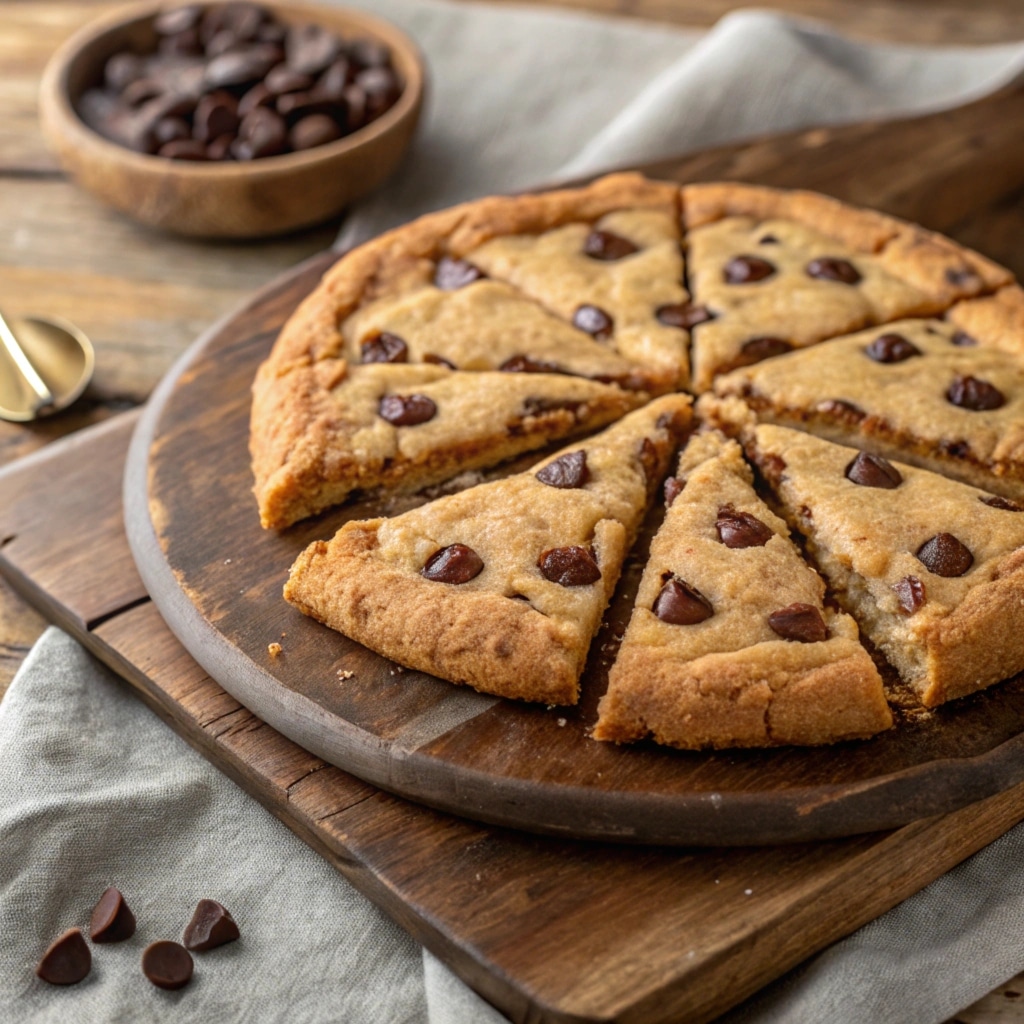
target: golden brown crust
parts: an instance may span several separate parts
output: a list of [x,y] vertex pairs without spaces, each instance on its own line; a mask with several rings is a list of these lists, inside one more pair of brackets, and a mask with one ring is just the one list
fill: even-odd
[[981,345],[996,347],[1017,356],[1024,356],[1024,290],[1018,284],[1011,284],[1000,288],[993,294],[964,301],[956,304],[946,313],[946,319]]

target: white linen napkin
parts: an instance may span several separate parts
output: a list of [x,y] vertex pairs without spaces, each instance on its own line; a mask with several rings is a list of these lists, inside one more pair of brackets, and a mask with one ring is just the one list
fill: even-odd
[[[387,919],[272,816],[195,753],[62,632],[51,628],[37,644],[0,707],[0,1019],[15,1021],[200,1021],[497,1024],[504,1019]],[[732,13],[707,34],[559,11],[426,0],[356,0],[411,32],[425,52],[432,72],[428,113],[409,160],[390,184],[347,219],[338,244],[348,244],[423,212],[489,192],[511,190],[670,155],[768,131],[928,111],[972,100],[1014,79],[1024,67],[1024,44],[942,49],[851,42],[819,25],[766,12]],[[1024,830],[1018,828],[905,903],[772,986],[729,1019],[744,1022],[940,1022],[1024,967],[1024,951],[1018,941],[1024,916],[1024,878],[1014,868],[1024,850]],[[66,927],[86,924],[91,903],[109,883],[121,887],[140,922],[136,938],[120,946],[94,947],[94,972],[80,986],[57,990],[37,980],[31,970],[47,943]],[[197,898],[220,898],[240,921],[242,941],[198,957],[194,982],[176,994],[153,989],[138,970],[139,953],[152,938],[179,937]]]

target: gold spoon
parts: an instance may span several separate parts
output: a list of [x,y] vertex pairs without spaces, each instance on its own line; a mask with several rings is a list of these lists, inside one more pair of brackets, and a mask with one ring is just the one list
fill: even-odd
[[29,317],[7,320],[0,313],[0,419],[18,422],[27,422],[56,412],[68,406],[80,396],[91,379],[94,367],[94,350],[87,336],[73,325],[60,319]]

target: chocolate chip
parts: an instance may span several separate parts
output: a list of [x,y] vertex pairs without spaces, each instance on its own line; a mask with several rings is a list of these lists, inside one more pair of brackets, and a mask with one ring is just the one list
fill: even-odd
[[1004,497],[1000,496],[986,496],[978,499],[990,507],[1002,510],[1018,512],[1024,511],[1023,507]]
[[819,610],[811,605],[797,602],[771,613],[768,617],[768,624],[773,631],[783,639],[806,643],[822,642],[828,639],[828,629]]
[[990,411],[1001,407],[1005,404],[1006,398],[999,389],[987,381],[969,375],[955,378],[946,393],[946,397],[949,402],[961,408],[972,411]]
[[176,990],[185,986],[191,979],[193,972],[193,960],[188,951],[179,943],[168,940],[159,940],[148,945],[142,954],[142,970],[147,979],[155,986],[168,990]]
[[451,370],[457,369],[456,365],[450,360],[434,353],[424,353],[422,357],[422,363],[431,364],[443,366]]
[[537,480],[547,485],[561,489],[573,489],[583,487],[589,478],[585,450],[579,450],[561,456],[539,470],[535,475]]
[[735,549],[764,546],[774,535],[773,531],[763,522],[751,513],[735,509],[730,503],[719,508],[716,523],[717,532],[720,540],[726,547]]
[[467,260],[455,259],[445,256],[440,259],[436,265],[434,277],[434,284],[443,291],[456,290],[486,277],[486,273]]
[[670,508],[678,496],[684,489],[684,482],[678,478],[673,476],[666,479],[663,489],[665,504],[665,508]]
[[223,135],[236,133],[239,127],[238,102],[230,93],[218,91],[201,97],[196,107],[193,124],[193,134],[196,139],[207,143]]
[[886,333],[874,339],[864,350],[866,355],[874,361],[885,364],[898,363],[922,354],[920,349],[903,336],[896,333]]
[[807,275],[816,279],[834,281],[850,285],[859,283],[862,279],[861,275],[855,266],[847,260],[833,257],[820,257],[811,260],[805,267]]
[[428,397],[420,394],[405,395],[386,395],[379,401],[378,412],[381,417],[396,426],[412,426],[424,423],[432,419],[437,414],[437,405]]
[[198,32],[192,28],[160,39],[157,52],[170,56],[200,56],[203,51]]
[[583,250],[584,254],[591,258],[603,261],[615,261],[629,256],[639,251],[637,246],[627,239],[612,232],[598,229],[594,229],[587,236],[584,242]]
[[769,233],[762,236],[758,239],[758,244],[779,244],[779,240],[776,236]]
[[91,968],[91,953],[79,928],[72,928],[57,938],[47,949],[36,967],[35,972],[40,979],[54,985],[68,985],[78,983],[87,976]]
[[977,281],[978,276],[975,272],[968,268],[963,267],[959,268],[953,267],[947,268],[944,275],[948,283],[957,286],[962,286],[968,283]]
[[955,458],[965,458],[970,456],[970,446],[968,442],[963,440],[941,440],[938,445],[939,449],[942,453]]
[[484,568],[484,562],[477,553],[467,545],[456,543],[440,549],[429,558],[421,571],[421,575],[430,581],[454,584],[463,584],[475,578]]
[[285,64],[280,64],[270,70],[264,79],[264,83],[268,90],[276,96],[292,92],[307,91],[311,89],[315,81],[310,75],[299,72]]
[[377,334],[363,340],[361,344],[361,363],[406,363],[408,359],[408,347],[403,339],[392,333],[382,331]]
[[956,330],[951,337],[950,340],[953,345],[959,347],[973,347],[977,345],[977,340],[962,330]]
[[274,96],[262,81],[246,91],[238,102],[237,113],[240,118],[246,117],[250,112],[258,107],[267,107],[273,103]]
[[118,53],[110,57],[104,66],[104,81],[107,87],[116,92],[120,93],[129,85],[144,75],[145,71],[142,59],[133,53]]
[[893,584],[892,588],[896,595],[903,612],[909,615],[916,613],[926,602],[926,590],[921,580],[914,576],[907,576]]
[[644,437],[640,445],[638,455],[640,464],[646,481],[649,485],[660,475],[661,463],[661,456],[657,445],[650,438]]
[[371,67],[357,73],[354,84],[365,94],[368,115],[372,118],[378,117],[394,104],[401,92],[401,86],[397,77],[392,69],[387,67]]
[[276,155],[284,152],[287,142],[287,127],[283,119],[275,112],[265,107],[258,106],[247,114],[242,120],[239,126],[239,140],[233,151],[238,159],[247,160]]
[[309,75],[318,75],[337,59],[341,52],[341,42],[337,36],[318,25],[308,24],[290,28],[285,41],[285,50],[287,63],[293,70]]
[[845,477],[857,485],[883,489],[896,489],[904,480],[899,472],[892,464],[882,457],[871,453],[861,452],[846,466]]
[[387,48],[373,40],[365,38],[350,41],[348,51],[354,61],[364,67],[376,67],[387,66],[390,62],[390,55]]
[[224,88],[241,86],[259,81],[278,61],[279,54],[276,47],[269,44],[259,44],[242,49],[230,50],[215,57],[205,66],[204,79],[207,86],[213,88]]
[[575,545],[550,549],[541,553],[537,564],[546,579],[565,587],[582,586],[592,584],[601,578],[601,572],[591,551],[585,547]]
[[970,550],[954,536],[948,533],[940,533],[927,540],[918,550],[915,555],[931,572],[942,577],[953,578],[963,576],[973,565],[973,556]]
[[289,131],[288,140],[291,148],[297,152],[314,148],[336,140],[341,137],[341,132],[337,124],[331,117],[321,113],[314,113],[299,120]]
[[345,88],[344,92],[345,122],[347,131],[352,133],[370,121],[366,93],[357,85],[353,84]]
[[655,314],[658,321],[668,326],[684,329],[691,329],[697,325],[714,319],[715,315],[705,307],[688,303],[676,303],[663,305],[657,308]]
[[816,412],[847,424],[854,425],[866,418],[866,412],[854,403],[841,399],[827,399],[817,403],[814,407]]
[[766,359],[783,355],[791,351],[793,347],[789,341],[777,337],[765,336],[750,339],[741,345],[740,356],[740,365],[750,365]]
[[772,276],[776,271],[775,265],[760,257],[749,255],[741,255],[731,259],[725,266],[723,270],[723,277],[726,283],[733,284],[753,283]]
[[280,95],[274,100],[274,107],[278,113],[292,123],[304,117],[314,114],[327,114],[331,108],[331,104],[310,91],[304,92],[293,92]]
[[525,355],[515,355],[505,360],[499,367],[499,371],[515,373],[564,373],[565,369],[555,363],[541,360],[537,360]]
[[107,943],[123,941],[129,938],[135,933],[136,927],[135,917],[118,889],[114,887],[108,887],[103,893],[92,911],[90,922],[90,939],[96,943]]
[[166,117],[159,120],[154,126],[152,134],[154,142],[158,148],[170,142],[191,138],[192,131],[187,121],[179,117]]
[[712,617],[714,610],[709,600],[695,588],[672,575],[667,579],[652,606],[653,613],[661,620],[669,624],[690,625],[699,623]]
[[240,935],[238,927],[229,911],[219,902],[207,898],[199,901],[192,918],[186,927],[183,938],[184,945],[188,950],[204,952],[238,939]]
[[163,91],[159,83],[150,78],[139,78],[127,86],[122,94],[122,100],[128,106],[134,108],[160,96]]
[[590,335],[597,340],[605,340],[611,336],[614,328],[614,323],[612,317],[599,307],[593,305],[585,304],[578,307],[574,313],[572,319],[573,326]]
[[206,149],[203,143],[192,139],[182,139],[167,143],[159,148],[156,154],[167,159],[178,160],[201,161],[209,160]]
[[208,159],[217,161],[230,159],[230,155],[231,149],[235,141],[235,136],[230,134],[225,134],[215,139],[207,145],[207,155]]
[[319,98],[326,99],[336,103],[343,102],[345,87],[351,84],[354,74],[354,68],[351,62],[345,57],[339,57],[321,75],[313,89],[313,93]]
[[166,36],[197,28],[203,11],[202,5],[197,4],[187,5],[163,11],[155,18],[153,26],[157,34]]

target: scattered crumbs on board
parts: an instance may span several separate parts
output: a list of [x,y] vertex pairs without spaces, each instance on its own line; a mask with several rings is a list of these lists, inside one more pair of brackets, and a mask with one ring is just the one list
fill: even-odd
[[336,674],[339,680],[347,680],[353,678],[355,675],[354,671],[351,670],[339,669]]
[[281,655],[283,649],[281,644],[275,641],[268,645],[268,653],[271,658],[276,658]]

